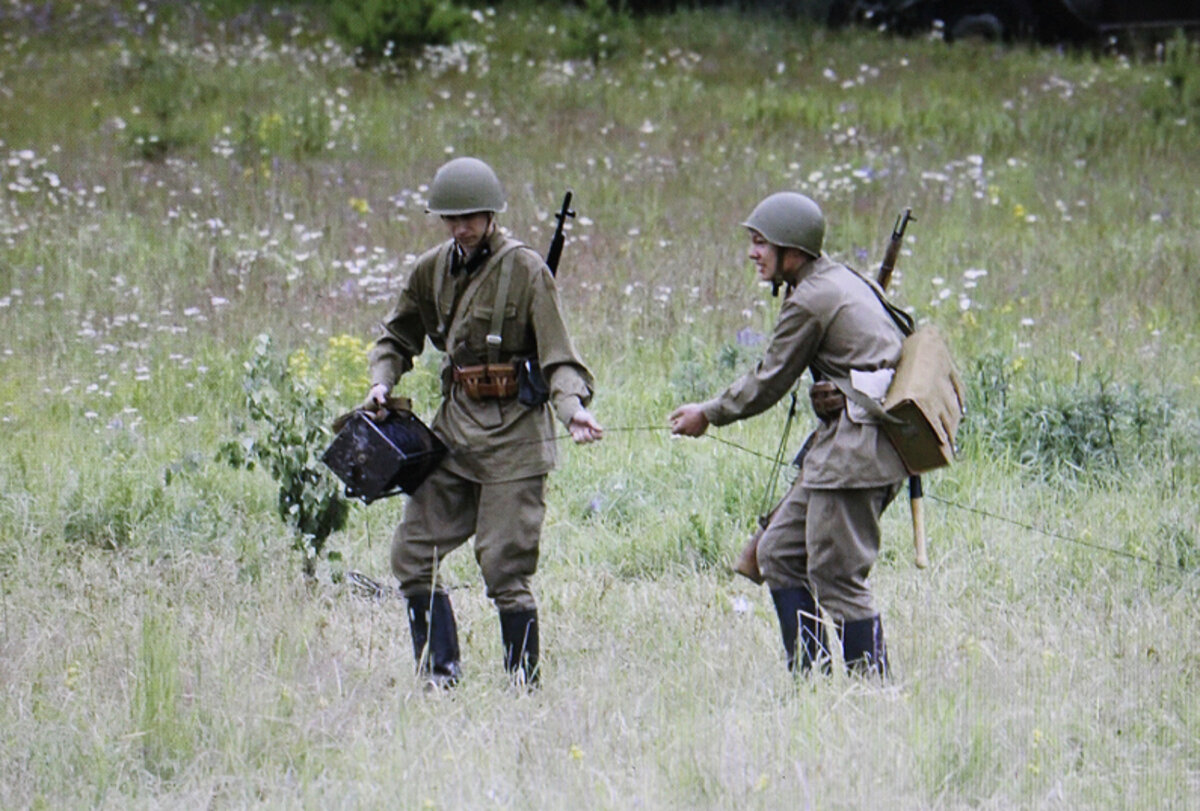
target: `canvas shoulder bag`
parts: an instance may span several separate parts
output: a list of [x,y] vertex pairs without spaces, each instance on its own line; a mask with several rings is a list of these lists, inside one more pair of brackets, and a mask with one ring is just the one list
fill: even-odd
[[916,475],[948,465],[954,460],[957,430],[965,411],[965,389],[947,344],[939,330],[933,324],[914,328],[911,317],[891,303],[876,286],[860,276],[867,283],[905,336],[894,375],[881,404],[858,390],[845,378],[827,376],[846,396],[877,420],[896,449],[910,474]]

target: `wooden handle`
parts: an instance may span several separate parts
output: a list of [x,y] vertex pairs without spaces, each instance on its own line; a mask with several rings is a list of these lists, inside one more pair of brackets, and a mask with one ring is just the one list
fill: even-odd
[[929,564],[927,553],[924,521],[922,509],[922,499],[918,497],[910,498],[916,566],[922,569],[927,568]]

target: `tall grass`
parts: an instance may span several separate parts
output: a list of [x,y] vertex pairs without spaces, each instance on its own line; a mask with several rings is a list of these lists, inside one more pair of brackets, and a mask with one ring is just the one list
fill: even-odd
[[[1195,50],[1178,41],[1155,56],[1087,55],[901,40],[719,10],[638,19],[621,30],[621,47],[591,60],[571,49],[572,9],[503,3],[474,27],[471,43],[428,53],[411,68],[359,70],[310,9],[231,6],[224,22],[166,4],[5,4],[0,53],[0,807],[322,806],[859,807],[1188,807],[1198,786],[1197,532],[1197,205]],[[538,588],[543,613],[545,685],[529,697],[505,689],[497,623],[469,553],[450,558],[445,573],[459,616],[467,678],[453,696],[426,696],[414,680],[404,611],[393,597],[365,597],[327,575],[306,585],[269,476],[220,462],[216,450],[235,435],[254,336],[266,331],[285,354],[367,341],[418,252],[441,237],[423,212],[423,186],[449,154],[485,156],[500,172],[511,198],[503,223],[544,249],[563,189],[573,188],[578,208],[558,281],[577,343],[598,376],[595,410],[610,434],[595,448],[566,447],[551,482]],[[827,210],[833,255],[869,272],[900,208],[917,214],[895,280],[894,297],[948,334],[971,390],[959,464],[926,479],[932,569],[914,570],[904,504],[889,509],[876,583],[897,675],[886,689],[840,676],[793,683],[784,670],[770,598],[726,570],[761,507],[787,405],[696,442],[667,439],[664,414],[681,401],[711,396],[755,360],[777,308],[745,268],[741,219],[766,192],[788,187],[812,194]],[[353,508],[347,528],[327,540],[349,566],[387,582],[388,546],[403,500]],[[437,405],[432,356],[402,386],[425,416]],[[353,406],[360,373],[339,368],[329,382]],[[791,452],[812,420],[802,412]]]

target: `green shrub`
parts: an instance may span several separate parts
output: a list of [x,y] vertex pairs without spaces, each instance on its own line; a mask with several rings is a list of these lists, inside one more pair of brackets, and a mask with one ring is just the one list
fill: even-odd
[[81,487],[67,495],[65,507],[67,515],[63,527],[63,536],[69,542],[77,542],[107,550],[115,550],[126,547],[134,540],[137,530],[159,513],[164,504],[164,491],[160,484],[143,480],[135,473],[123,468],[92,486]]
[[1162,46],[1162,64],[1163,81],[1150,86],[1143,95],[1143,103],[1158,123],[1192,119],[1200,116],[1200,42],[1190,41],[1181,31],[1175,37]]
[[1186,436],[1191,431],[1173,397],[1169,392],[1150,392],[1138,384],[1126,385],[1103,377],[1066,384],[1053,383],[1022,374],[1021,368],[998,354],[976,359],[974,373],[969,380],[969,400],[973,405],[959,438],[964,449],[975,449],[1000,457],[1007,457],[1034,474],[1045,479],[1078,478],[1101,480],[1123,477],[1131,466],[1160,463],[1164,457],[1176,457],[1192,443]]
[[264,158],[287,155],[299,160],[323,152],[332,134],[332,122],[328,111],[321,98],[309,97],[295,103],[285,114],[274,110],[263,112],[244,110],[239,113],[236,131],[236,141],[239,159],[245,164],[251,165]]
[[[269,336],[261,335],[256,339],[251,360],[246,363],[245,405],[252,422],[238,425],[240,437],[223,445],[218,456],[233,466],[251,469],[262,463],[278,484],[278,513],[296,532],[294,547],[304,555],[304,573],[312,577],[329,536],[346,525],[351,504],[342,496],[340,484],[319,459],[333,437],[328,427],[333,417],[326,399],[338,400],[349,385],[345,367],[347,357],[352,357],[360,370],[366,366],[361,352],[348,352],[345,338],[332,338],[329,350],[314,360],[305,349],[285,357],[273,349]],[[328,553],[330,560],[340,560],[340,554]]]
[[470,19],[469,13],[443,0],[345,0],[330,3],[330,16],[334,31],[354,52],[360,63],[369,64],[387,60],[401,61],[415,57],[426,45],[448,45],[456,40]]
[[568,59],[587,59],[595,65],[619,51],[630,27],[631,20],[623,1],[612,5],[606,0],[583,0],[582,9],[570,14],[564,25],[566,39],[561,55]]
[[196,109],[214,98],[215,88],[199,80],[182,57],[167,53],[152,45],[123,53],[117,65],[110,71],[108,82],[110,89],[119,92],[128,92],[133,95],[137,112],[129,123],[127,138],[131,149],[145,160],[159,160],[171,152],[196,142],[199,137],[197,129],[189,119]]

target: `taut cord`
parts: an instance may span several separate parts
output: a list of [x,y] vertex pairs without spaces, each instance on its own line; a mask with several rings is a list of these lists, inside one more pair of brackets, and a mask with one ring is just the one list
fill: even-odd
[[[973,506],[952,501],[927,492],[926,497],[952,508],[978,515],[1048,537],[1082,546],[1097,551],[1162,568],[1163,564],[1146,556],[1087,541],[1080,538],[1049,530]],[[728,446],[740,451],[772,462],[773,468],[767,491],[767,496],[775,488],[782,463],[782,453],[787,440],[791,422],[790,418],[782,435],[778,452],[773,457],[730,440],[707,433],[702,436],[720,444]],[[667,427],[660,425],[634,425],[605,428],[605,434],[667,431]],[[572,438],[569,434],[557,434],[551,438],[513,442],[512,445],[529,444],[539,444],[545,442],[556,442]],[[459,450],[458,453],[471,453],[471,450]],[[796,407],[793,400],[791,412]]]
[[1161,568],[1163,564],[1142,555],[1086,541],[1082,539],[1038,527],[1034,525],[1018,521],[974,506],[961,504],[927,493],[926,496],[944,505],[976,514],[1052,538],[1065,541],[1117,556],[1123,557],[1140,562],[1154,565]]

